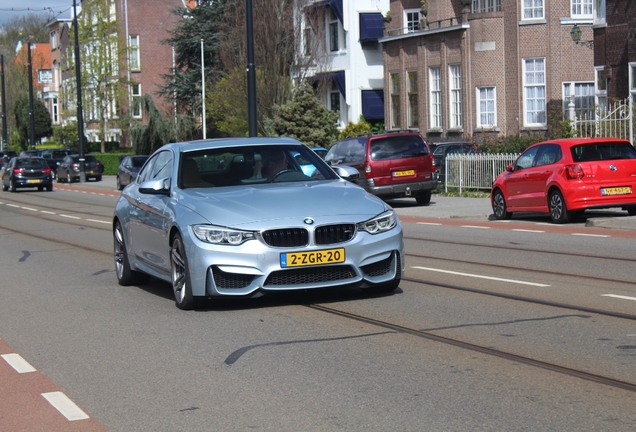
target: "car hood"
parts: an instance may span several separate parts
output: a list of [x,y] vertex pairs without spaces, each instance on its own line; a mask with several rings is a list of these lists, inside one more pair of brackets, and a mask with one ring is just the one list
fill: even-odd
[[367,193],[364,189],[351,183],[339,180],[334,181],[281,183],[255,186],[245,186],[179,190],[177,198],[179,204],[197,213],[206,220],[217,225],[248,228],[259,228],[265,220],[272,226],[290,224],[289,220],[301,220],[307,217],[314,218],[318,224],[333,220],[350,221],[362,221],[382,213],[390,207],[378,198]]

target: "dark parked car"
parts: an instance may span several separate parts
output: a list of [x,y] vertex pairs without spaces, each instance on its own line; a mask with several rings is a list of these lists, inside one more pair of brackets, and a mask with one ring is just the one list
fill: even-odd
[[332,166],[346,165],[356,168],[360,175],[356,183],[369,192],[384,199],[402,197],[414,197],[420,205],[429,204],[431,197],[431,193],[437,186],[437,174],[433,158],[426,142],[418,132],[410,131],[398,131],[363,135],[344,139],[335,143],[325,157],[325,161]]
[[116,180],[118,190],[121,190],[130,183],[134,182],[139,171],[148,158],[150,156],[139,155],[135,156],[127,156],[123,157],[118,168]]
[[45,159],[40,157],[13,157],[2,174],[2,185],[3,191],[9,190],[14,193],[18,188],[32,187],[36,187],[41,191],[45,189],[52,192],[52,182],[51,171]]
[[433,151],[433,155],[436,167],[439,173],[438,182],[442,184],[445,183],[446,167],[446,156],[453,154],[470,154],[475,153],[476,146],[468,142],[445,142],[441,143],[437,143]]
[[56,175],[57,168],[59,164],[66,156],[74,153],[75,151],[71,149],[65,148],[52,148],[48,149],[40,149],[37,155],[46,159],[48,164],[52,171],[53,178],[55,179]]
[[[79,155],[75,155],[67,155],[57,167],[56,180],[59,183],[63,181],[70,183],[80,179],[80,160]],[[103,164],[90,154],[85,156],[84,168],[86,180],[94,179],[101,182],[103,170]]]

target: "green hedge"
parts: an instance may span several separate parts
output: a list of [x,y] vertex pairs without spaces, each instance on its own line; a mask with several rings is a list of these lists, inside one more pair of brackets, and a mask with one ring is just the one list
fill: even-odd
[[109,153],[105,154],[101,153],[90,153],[94,156],[104,165],[104,170],[103,175],[116,175],[118,167],[120,163],[119,158],[120,155],[129,155],[132,153]]

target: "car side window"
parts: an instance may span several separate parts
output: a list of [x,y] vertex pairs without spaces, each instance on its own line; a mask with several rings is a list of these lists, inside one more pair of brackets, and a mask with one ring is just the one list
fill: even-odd
[[139,173],[136,180],[137,183],[141,183],[147,180],[151,179],[151,172],[158,155],[154,155],[156,156],[152,157]]
[[525,169],[533,166],[535,157],[540,146],[536,146],[528,149],[520,156],[515,163],[515,170]]
[[173,163],[172,153],[168,151],[164,151],[159,153],[155,159],[150,176],[150,179],[154,179],[171,178],[172,172],[172,161]]
[[548,144],[544,145],[541,145],[537,153],[535,166],[540,166],[553,164],[561,159],[561,149],[559,145],[553,144]]

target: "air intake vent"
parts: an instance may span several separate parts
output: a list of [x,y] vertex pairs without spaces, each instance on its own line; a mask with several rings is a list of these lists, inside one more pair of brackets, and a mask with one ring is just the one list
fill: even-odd
[[352,239],[355,233],[355,225],[351,224],[340,224],[338,225],[333,225],[317,227],[315,231],[315,243],[318,245],[323,245],[341,243],[346,242]]
[[307,246],[309,238],[307,230],[302,228],[288,228],[286,229],[281,229],[264,231],[262,234],[263,239],[269,246],[278,247],[292,247]]

